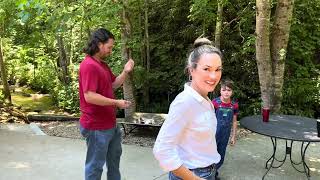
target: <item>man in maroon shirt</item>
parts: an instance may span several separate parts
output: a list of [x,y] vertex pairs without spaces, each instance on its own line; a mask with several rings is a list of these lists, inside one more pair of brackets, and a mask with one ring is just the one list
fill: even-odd
[[108,65],[104,62],[104,58],[111,55],[114,44],[114,37],[112,33],[105,29],[101,28],[92,33],[87,46],[84,50],[86,54],[85,59],[81,62],[79,72],[79,90],[81,115],[80,120],[80,133],[86,138],[87,148],[85,167],[85,180],[100,180],[103,170],[104,163],[108,168],[107,175],[107,180],[120,180],[121,177],[119,169],[120,157],[122,152],[121,143],[121,133],[119,129],[116,125],[116,108],[126,108],[132,104],[128,101],[120,99],[115,99],[113,89],[120,87],[123,83],[128,73],[133,70],[134,61],[131,59],[126,63],[122,72],[117,78],[112,72]]

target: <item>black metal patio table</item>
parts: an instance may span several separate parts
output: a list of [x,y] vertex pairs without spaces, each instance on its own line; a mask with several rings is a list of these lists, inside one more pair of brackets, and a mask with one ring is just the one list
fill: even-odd
[[[262,178],[263,180],[271,168],[278,168],[282,166],[286,160],[288,154],[290,157],[290,161],[292,165],[298,172],[305,173],[308,179],[310,179],[310,170],[308,166],[305,161],[305,155],[308,147],[311,142],[320,142],[320,138],[317,135],[316,123],[316,119],[298,116],[288,115],[270,115],[269,122],[262,122],[262,115],[251,116],[245,117],[240,120],[240,124],[247,129],[253,132],[266,136],[270,137],[272,142],[273,148],[273,152],[270,158],[266,161],[265,167],[267,170]],[[277,139],[282,139],[286,141],[285,154],[283,159],[276,158],[277,144]],[[293,142],[300,142],[301,144],[300,151],[301,161],[297,162],[293,160],[292,156]],[[280,164],[275,165],[275,162]]]

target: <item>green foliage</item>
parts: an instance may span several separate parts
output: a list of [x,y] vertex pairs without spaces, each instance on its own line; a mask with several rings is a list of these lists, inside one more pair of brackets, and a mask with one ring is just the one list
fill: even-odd
[[283,106],[282,108],[284,113],[291,114],[299,114],[313,117],[320,113],[320,99],[319,101],[320,94],[319,90],[320,64],[319,51],[320,53],[320,32],[317,30],[320,26],[320,0],[312,1],[305,1],[299,0],[295,2],[295,7],[289,42],[287,59],[286,62],[286,73],[285,77]]
[[79,105],[78,86],[78,82],[76,81],[72,81],[69,86],[65,86],[60,83],[57,83],[56,81],[57,86],[54,87],[51,93],[55,101],[59,108],[63,109],[69,112],[75,113],[79,113]]
[[33,78],[29,80],[28,85],[33,89],[41,92],[42,93],[49,93],[49,92],[55,84],[52,83],[52,79],[56,79],[56,75],[54,71],[48,71],[48,70],[50,67],[43,66],[45,67],[42,67],[37,70],[35,70],[35,74]]
[[16,25],[16,21],[15,20],[16,14],[11,13],[16,11],[15,2],[14,0],[6,0],[4,1],[0,1],[0,37],[8,37],[12,32],[11,33],[12,27],[14,27]]
[[319,105],[319,99],[320,95],[319,91],[319,87],[315,86],[315,83],[318,81],[319,84],[319,79],[299,78],[295,79],[289,79],[287,80],[285,85],[286,85],[284,93],[283,109],[282,111],[286,114],[293,114],[302,115],[310,117],[313,117],[315,109],[314,108],[316,101]]
[[255,38],[254,34],[255,30],[255,12],[254,8],[255,2],[254,0],[246,1],[237,0],[235,1],[230,1],[225,4],[223,16],[223,34],[221,42],[221,49],[223,53],[223,78],[229,78],[233,80],[235,84],[234,93],[234,98],[238,100],[240,109],[240,117],[260,113],[261,104],[259,83],[257,67],[255,57]]
[[204,33],[209,29],[211,29],[215,24],[216,18],[217,6],[218,8],[217,2],[219,1],[205,0],[192,0],[192,4],[190,8],[190,14],[188,17],[189,19],[197,24],[201,25]]
[[[11,82],[32,87],[36,92],[50,92],[56,105],[71,112],[79,112],[78,84],[77,79],[78,66],[84,56],[82,49],[86,44],[87,37],[94,28],[104,27],[115,33],[116,41],[112,56],[106,59],[115,74],[121,73],[124,63],[121,54],[121,29],[122,25],[120,21],[122,6],[122,1],[102,0],[93,1],[89,0],[70,1],[48,0],[15,0],[0,1],[0,34],[3,39],[5,57],[8,73],[8,78]],[[132,36],[128,45],[132,50],[132,56],[135,61],[134,79],[135,93],[138,105],[138,111],[153,112],[167,112],[169,105],[175,97],[183,88],[183,84],[187,81],[188,75],[184,73],[187,56],[195,39],[203,34],[211,40],[214,40],[214,35],[217,6],[218,1],[208,0],[164,0],[150,1],[146,7],[144,1],[129,0],[128,6],[130,22],[132,26]],[[287,56],[282,111],[287,114],[300,114],[311,116],[320,108],[319,92],[320,36],[320,0],[310,1],[296,0],[293,17]],[[255,0],[221,0],[224,6],[222,29],[221,50],[223,54],[223,77],[227,77],[235,81],[234,97],[239,100],[241,116],[260,113],[261,101],[257,67],[255,57]],[[57,36],[62,37],[67,55],[69,71],[72,79],[70,85],[64,85],[59,80],[58,75],[61,70],[58,65],[59,53],[57,42]],[[148,13],[148,25],[150,48],[150,68],[148,72],[143,52],[146,48],[144,31],[145,9]],[[143,104],[143,94],[146,86],[150,93],[150,102],[146,108]],[[117,98],[123,98],[122,90],[116,92]],[[215,91],[214,97],[220,94]]]
[[48,93],[54,85],[51,80],[56,78],[56,72],[51,70],[55,69],[52,63],[48,63],[49,60],[47,55],[43,54],[43,48],[25,48],[21,46],[12,46],[11,51],[8,51],[7,58],[8,77],[11,82],[15,82],[21,86],[25,85],[29,85],[33,89],[42,93]]
[[3,103],[4,101],[4,94],[1,88],[0,93],[0,103]]
[[80,109],[79,104],[79,96],[78,92],[79,88],[78,81],[78,77],[77,73],[79,69],[79,65],[69,66],[71,73],[71,81],[69,85],[66,85],[62,84],[57,78],[54,82],[55,86],[51,90],[50,94],[51,94],[56,105],[60,108],[72,113],[79,113]]

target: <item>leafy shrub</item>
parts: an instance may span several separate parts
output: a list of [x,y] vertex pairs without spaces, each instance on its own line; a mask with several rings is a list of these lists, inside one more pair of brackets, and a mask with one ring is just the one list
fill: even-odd
[[310,117],[314,117],[317,105],[319,108],[319,102],[320,102],[319,98],[320,96],[319,89],[320,88],[315,85],[317,83],[317,79],[302,78],[299,78],[295,79],[291,79],[286,83],[286,87],[283,92],[284,94],[282,110],[285,114],[291,114],[302,115]]
[[29,79],[28,84],[32,89],[38,91],[42,93],[49,93],[53,86],[54,88],[55,84],[55,83],[51,82],[53,81],[51,80],[56,78],[55,72],[51,70],[47,70],[51,67],[40,67],[36,72],[33,78]]
[[0,92],[0,103],[2,104],[4,101],[4,95],[1,89]]
[[74,113],[79,113],[79,104],[78,87],[78,83],[77,81],[73,81],[68,85],[64,85],[58,82],[57,81],[59,80],[56,80],[56,85],[53,89],[51,93],[53,97],[54,102],[58,105],[58,107],[63,109],[69,112]]

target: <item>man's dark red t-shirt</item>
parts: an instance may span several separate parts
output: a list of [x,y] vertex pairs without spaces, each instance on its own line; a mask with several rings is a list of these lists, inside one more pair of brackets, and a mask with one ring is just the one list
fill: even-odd
[[81,114],[80,121],[80,125],[86,129],[95,130],[102,130],[114,128],[116,125],[116,106],[102,106],[91,104],[86,102],[84,97],[84,93],[90,91],[95,92],[105,97],[109,98],[114,99],[114,95],[112,87],[112,83],[115,81],[116,77],[112,72],[108,65],[104,63],[94,59],[93,57],[87,55],[80,65],[79,74],[79,86],[80,106]]

